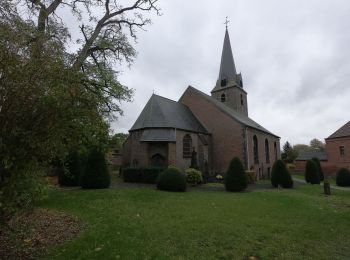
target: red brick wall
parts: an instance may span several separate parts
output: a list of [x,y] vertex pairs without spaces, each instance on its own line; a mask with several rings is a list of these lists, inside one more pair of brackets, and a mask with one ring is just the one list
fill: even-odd
[[[345,138],[327,139],[326,140],[326,151],[329,164],[334,165],[339,168],[345,167],[346,168],[350,169],[350,137],[343,137]],[[340,155],[340,151],[339,148],[340,146],[344,146],[345,151],[345,155],[343,156]]]
[[[276,143],[277,160],[280,158],[280,145],[279,138],[273,136],[257,130],[248,127],[248,147],[249,153],[248,164],[249,170],[252,166],[257,177],[260,178],[266,178],[271,177],[271,173],[273,164],[276,160],[276,155],[274,147],[274,143]],[[253,137],[256,136],[258,141],[258,152],[259,162],[257,165],[254,160],[254,148]],[[269,162],[266,161],[265,142],[266,138],[268,140],[269,154]]]
[[[188,88],[180,99],[181,102],[189,107],[195,115],[212,135],[212,147],[211,151],[212,159],[212,171],[215,173],[225,173],[232,158],[236,156],[240,158],[243,162],[247,161],[249,163],[248,167],[253,166],[257,174],[260,167],[260,175],[263,177],[267,177],[268,168],[270,168],[270,172],[275,159],[274,150],[274,142],[276,142],[277,152],[277,158],[280,158],[280,147],[279,138],[254,129],[248,128],[247,133],[246,132],[246,127],[231,117],[220,110],[216,105],[209,101],[196,91],[190,88]],[[259,165],[254,165],[253,140],[253,135],[257,135],[259,146],[259,155],[260,161]],[[265,154],[265,139],[267,138],[269,142],[270,159],[270,163],[266,165]],[[246,133],[248,136],[248,158],[245,158],[244,152],[246,148],[245,137]]]
[[125,166],[130,164],[131,160],[131,140],[130,133],[125,141],[124,140],[122,151],[122,165]]
[[148,165],[149,160],[148,155],[148,147],[147,143],[141,142],[139,141],[141,137],[143,130],[139,130],[141,131],[134,131],[130,133],[126,141],[124,142],[123,147],[123,165],[135,165],[144,166]]
[[[338,168],[334,165],[333,165],[326,161],[321,161],[321,167],[324,174],[328,175],[332,175],[336,173],[337,169]],[[305,173],[306,161],[295,161],[294,166],[295,164],[295,172],[303,174]]]
[[215,173],[225,173],[231,159],[236,156],[240,158],[243,162],[244,158],[243,151],[244,147],[243,130],[244,129],[242,125],[230,117],[219,110],[215,105],[204,98],[199,94],[191,89],[187,89],[181,98],[180,102],[188,106],[194,114],[212,135],[212,148],[209,152],[212,159],[211,170]]
[[194,133],[176,129],[176,143],[153,143],[141,142],[139,141],[141,137],[143,130],[140,130],[131,132],[127,140],[125,141],[123,149],[123,165],[133,165],[135,161],[140,166],[149,166],[150,158],[153,154],[158,153],[166,157],[168,165],[172,165],[184,169],[189,168],[191,162],[191,158],[183,158],[183,139],[186,134],[190,135],[192,139],[192,147],[194,147],[198,154],[199,148],[202,144],[199,137],[198,139],[198,133]]

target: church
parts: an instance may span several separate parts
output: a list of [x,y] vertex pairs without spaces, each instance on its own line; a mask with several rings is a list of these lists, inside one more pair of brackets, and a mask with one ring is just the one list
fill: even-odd
[[173,100],[153,94],[129,131],[129,135],[123,146],[123,165],[144,167],[172,165],[182,169],[190,168],[192,154],[196,154],[199,167],[204,174],[211,176],[225,173],[232,158],[239,157],[247,170],[253,170],[258,178],[270,178],[273,163],[280,157],[280,138],[248,117],[248,106],[247,93],[243,86],[242,73],[237,73],[232,52],[228,30],[226,28],[218,78],[210,96],[191,86],[187,88],[178,101]]

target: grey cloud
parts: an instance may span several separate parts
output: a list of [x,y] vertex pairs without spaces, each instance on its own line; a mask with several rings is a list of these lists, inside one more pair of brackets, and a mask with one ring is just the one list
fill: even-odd
[[118,131],[127,131],[132,125],[154,90],[158,94],[176,100],[180,97],[185,88],[190,84],[209,94],[215,83],[218,74],[221,51],[224,35],[224,19],[227,14],[230,20],[229,31],[237,70],[242,72],[245,88],[248,92],[249,112],[251,117],[262,125],[282,138],[281,142],[288,140],[293,143],[307,143],[314,137],[322,140],[350,119],[347,112],[350,94],[350,32],[348,28],[350,21],[350,2],[345,0],[325,1],[279,1],[275,0],[261,1],[191,1],[179,0],[175,1],[159,1],[164,14],[160,17],[153,17],[153,25],[148,27],[148,32],[140,32],[138,43],[135,47],[140,54],[131,69],[123,68],[124,72],[119,80],[136,90],[133,103],[123,103],[124,116],[112,125]]

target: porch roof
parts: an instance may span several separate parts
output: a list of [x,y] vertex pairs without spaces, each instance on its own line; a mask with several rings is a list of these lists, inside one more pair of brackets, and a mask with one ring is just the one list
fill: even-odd
[[176,142],[176,138],[175,129],[145,129],[142,134],[141,138],[140,139],[141,142]]

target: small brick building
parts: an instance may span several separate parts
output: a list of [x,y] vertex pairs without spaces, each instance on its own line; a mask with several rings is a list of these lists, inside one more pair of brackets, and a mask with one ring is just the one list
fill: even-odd
[[123,165],[157,166],[174,165],[184,169],[190,166],[193,148],[197,153],[199,166],[203,171],[207,171],[212,175],[225,173],[232,158],[236,156],[240,158],[247,169],[254,170],[258,178],[269,178],[274,161],[280,157],[280,138],[269,131],[248,117],[248,110],[247,93],[244,89],[241,74],[236,71],[228,32],[226,28],[220,67],[219,76],[210,96],[193,87],[189,86],[177,102],[155,95],[151,97],[135,123],[129,131],[130,135],[124,144],[123,159]]
[[337,168],[346,168],[350,169],[350,121],[340,128],[327,138],[325,139],[326,143],[326,151],[328,160],[328,164],[336,167]]
[[323,170],[324,171],[328,169],[329,168],[328,165],[327,155],[325,151],[321,150],[315,150],[317,149],[313,150],[309,150],[300,152],[294,163],[295,167],[295,171],[299,173],[303,173],[305,172],[306,162],[314,158],[318,158],[320,161],[321,166]]

